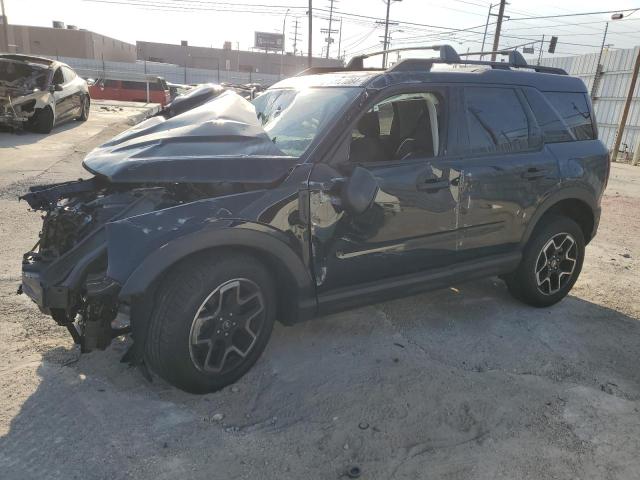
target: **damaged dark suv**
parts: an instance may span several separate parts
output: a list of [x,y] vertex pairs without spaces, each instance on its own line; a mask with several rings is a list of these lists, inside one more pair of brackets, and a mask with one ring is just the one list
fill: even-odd
[[230,90],[203,105],[169,119],[155,116],[94,150],[83,161],[92,178],[59,184],[34,186],[24,197],[32,209],[46,212],[38,245],[24,255],[22,290],[59,324],[67,327],[83,351],[106,348],[113,337],[130,331],[133,342],[123,360],[148,367],[177,387],[192,392],[211,392],[235,381],[253,365],[265,347],[276,319],[288,325],[325,313],[486,276],[501,275],[513,295],[530,306],[549,306],[566,296],[580,274],[586,245],[595,235],[600,215],[600,202],[609,174],[608,151],[598,138],[591,104],[583,82],[557,69],[528,66],[517,52],[510,52],[508,62],[463,61],[450,46],[434,46],[441,58],[403,60],[388,70],[364,69],[361,56],[339,71],[312,70],[278,83],[250,103]]

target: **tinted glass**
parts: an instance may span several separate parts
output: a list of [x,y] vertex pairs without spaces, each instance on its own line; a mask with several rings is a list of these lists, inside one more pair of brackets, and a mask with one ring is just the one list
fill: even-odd
[[515,152],[529,149],[529,127],[528,120],[521,103],[514,90],[504,88],[491,88],[472,87],[465,88],[466,110],[466,116],[469,138],[469,146],[471,153]]
[[526,89],[525,94],[528,102],[542,131],[545,143],[554,143],[572,141],[573,139],[567,127],[558,115],[537,90],[530,89]]
[[52,82],[55,85],[63,84],[64,83],[64,79],[63,75],[62,70],[61,68],[57,68],[55,72],[53,77]]
[[551,104],[562,118],[577,140],[588,140],[595,139],[595,133],[588,103],[585,94],[581,93],[551,92],[545,92],[545,95]]

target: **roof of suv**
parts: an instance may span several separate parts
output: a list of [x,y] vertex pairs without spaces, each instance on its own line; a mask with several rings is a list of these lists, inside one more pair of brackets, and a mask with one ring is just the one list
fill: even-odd
[[448,70],[439,70],[427,72],[421,71],[403,71],[399,72],[375,70],[355,71],[346,71],[291,77],[275,84],[272,88],[336,87],[358,87],[381,88],[397,84],[410,83],[428,83],[503,84],[525,86],[530,86],[543,91],[576,92],[587,92],[586,86],[581,79],[569,76],[529,71],[500,69],[474,69],[452,68]]
[[[365,87],[377,89],[397,84],[410,83],[426,83],[497,84],[529,86],[545,91],[574,92],[587,92],[586,87],[580,79],[568,76],[562,69],[538,65],[529,65],[517,49],[489,52],[478,52],[458,54],[449,44],[407,47],[368,53],[353,57],[345,67],[311,67],[297,76],[277,83],[274,87],[278,88],[325,87],[334,86]],[[364,69],[364,60],[373,56],[408,50],[430,50],[439,52],[439,58],[406,58],[387,69]],[[507,61],[494,61],[497,55],[508,57]],[[492,61],[482,61],[483,55],[491,55]],[[469,58],[480,55],[480,61]]]

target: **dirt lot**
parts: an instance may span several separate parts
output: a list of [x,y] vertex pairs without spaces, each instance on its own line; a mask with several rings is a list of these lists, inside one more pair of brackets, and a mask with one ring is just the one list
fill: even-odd
[[588,248],[583,274],[569,298],[549,309],[536,310],[513,301],[500,280],[489,279],[322,318],[293,327],[277,327],[265,353],[251,372],[235,385],[215,394],[195,397],[173,389],[158,379],[149,384],[138,371],[118,362],[127,341],[117,341],[107,351],[80,356],[65,331],[43,316],[27,298],[16,296],[21,254],[33,245],[41,220],[15,197],[30,183],[71,179],[83,174],[79,163],[86,151],[125,127],[119,124],[129,112],[94,111],[89,123],[64,125],[49,136],[0,134],[0,362],[0,476],[5,479],[170,479],[181,478],[340,479],[349,465],[359,465],[365,479],[636,479],[640,470],[640,280],[640,168],[615,164],[605,200],[599,235]]

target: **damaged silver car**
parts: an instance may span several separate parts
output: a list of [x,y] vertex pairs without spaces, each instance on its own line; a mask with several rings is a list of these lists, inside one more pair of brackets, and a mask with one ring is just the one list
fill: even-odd
[[75,119],[83,122],[88,119],[90,107],[90,98],[86,81],[77,75],[68,65],[45,58],[15,54],[2,54],[0,58],[0,126],[16,129],[25,128],[40,133],[48,133],[57,125],[65,121]]

